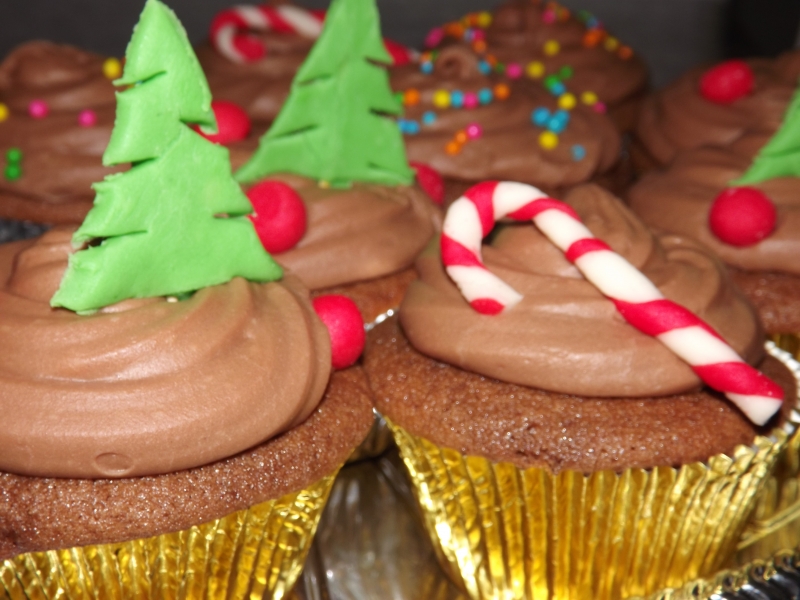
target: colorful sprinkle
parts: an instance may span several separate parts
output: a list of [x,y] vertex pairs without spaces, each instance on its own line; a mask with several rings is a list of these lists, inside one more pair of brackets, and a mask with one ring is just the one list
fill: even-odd
[[576,144],[571,149],[572,156],[575,161],[580,161],[586,157],[586,149],[582,145]]
[[478,69],[482,75],[487,75],[491,74],[492,68],[488,61],[484,60],[480,60],[478,64]]
[[466,131],[464,130],[458,130],[454,136],[454,140],[461,145],[465,144],[468,140],[469,139]]
[[433,100],[433,104],[437,107],[443,109],[450,107],[450,93],[446,90],[438,90],[434,93]]
[[455,90],[450,93],[450,103],[452,107],[458,109],[464,107],[464,93],[459,90]]
[[545,68],[544,64],[538,61],[531,61],[526,67],[526,73],[530,78],[534,79],[538,79],[542,77],[545,72]]
[[491,25],[492,21],[492,17],[491,12],[483,11],[477,14],[477,25],[483,29],[487,28]]
[[436,27],[429,32],[426,37],[424,42],[426,47],[431,48],[437,46],[443,39],[445,34],[444,30],[440,27]]
[[448,142],[445,148],[448,155],[456,155],[460,153],[461,149],[461,145],[456,141],[455,140]]
[[19,164],[10,164],[6,166],[4,171],[4,175],[7,180],[12,181],[16,180],[20,178],[22,174],[21,168]]
[[479,99],[477,94],[473,92],[466,92],[464,95],[464,107],[468,109],[472,109],[476,108],[479,104]]
[[30,116],[36,119],[41,119],[46,117],[49,113],[49,106],[45,101],[41,100],[33,100],[28,107],[28,111]]
[[78,118],[78,122],[80,126],[85,127],[91,127],[95,125],[97,121],[97,117],[95,112],[91,110],[87,109],[80,112]]
[[421,97],[420,92],[416,89],[412,88],[407,90],[403,93],[402,102],[404,106],[414,106],[419,104]]
[[517,79],[521,77],[523,73],[523,69],[521,65],[517,63],[509,63],[506,68],[506,75],[511,79]]
[[483,135],[482,127],[477,123],[472,123],[467,126],[466,131],[467,136],[470,140],[474,140],[479,138]]
[[557,134],[564,131],[569,123],[570,119],[569,113],[563,110],[558,110],[548,119],[547,126],[548,130]]
[[546,24],[553,24],[556,20],[556,12],[551,8],[547,8],[542,14],[542,21]]
[[605,31],[598,29],[591,29],[585,33],[582,41],[584,46],[589,48],[596,47],[602,40],[605,36]]
[[489,88],[482,88],[478,93],[478,99],[480,104],[484,105],[488,104],[492,102],[494,96],[493,91]]
[[2,122],[8,119],[9,115],[9,110],[6,104],[2,103],[0,103],[0,122]]
[[503,83],[499,83],[494,88],[494,96],[500,100],[504,100],[508,98],[510,94],[510,90],[509,86]]
[[560,50],[560,45],[558,41],[554,40],[547,40],[544,45],[543,50],[546,56],[554,56],[558,54]]
[[593,109],[598,113],[603,114],[607,112],[607,108],[605,104],[599,101],[594,104]]
[[598,102],[598,98],[597,94],[591,91],[586,91],[581,94],[581,102],[587,105],[593,105]]
[[557,147],[559,140],[558,135],[550,131],[543,131],[539,137],[539,143],[544,149],[551,150]]
[[487,43],[482,39],[476,39],[472,45],[473,49],[476,53],[481,54],[485,53],[487,49]]
[[574,108],[577,104],[577,100],[575,96],[571,93],[565,93],[558,98],[558,104],[560,108],[566,110],[570,110]]
[[104,61],[102,69],[105,77],[112,80],[116,79],[120,77],[122,73],[122,69],[121,62],[116,58],[110,57],[112,58],[108,58]]
[[556,80],[556,81],[550,84],[551,85],[546,85],[547,89],[555,96],[560,96],[566,93],[566,86],[560,81]]
[[434,67],[433,63],[428,61],[429,62],[422,62],[420,66],[420,69],[423,74],[430,74],[434,71]]
[[533,123],[538,126],[542,127],[546,126],[550,118],[550,111],[545,107],[537,107],[532,113],[531,118]]
[[609,37],[605,40],[604,45],[605,49],[609,51],[615,51],[619,46],[619,41],[614,37]]
[[15,147],[8,150],[6,157],[8,163],[15,164],[20,163],[23,155],[21,149]]
[[425,125],[429,125],[433,124],[436,120],[436,113],[432,111],[426,111],[422,116],[422,123]]
[[574,69],[568,65],[564,65],[559,71],[558,76],[563,80],[571,78],[574,73]]
[[618,57],[624,60],[627,60],[633,57],[633,49],[628,46],[621,46],[617,53]]

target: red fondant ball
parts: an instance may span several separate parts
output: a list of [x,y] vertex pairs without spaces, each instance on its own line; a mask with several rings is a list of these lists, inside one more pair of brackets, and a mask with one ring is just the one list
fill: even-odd
[[700,91],[705,99],[718,104],[729,104],[751,93],[754,87],[754,75],[748,64],[741,60],[729,60],[714,67],[705,72],[700,80]]
[[712,204],[709,215],[709,225],[712,232],[715,236],[725,243],[734,246],[741,247],[754,245],[770,235],[775,228],[777,215],[773,202],[760,190],[750,187],[735,187],[727,189],[719,194]]
[[306,231],[307,221],[306,208],[301,198],[294,189],[282,182],[271,180],[266,180],[249,189],[247,193],[255,213],[250,218],[265,249],[271,253],[281,253],[293,248],[300,240]]
[[385,48],[392,58],[392,66],[399,67],[410,64],[412,60],[412,55],[410,50],[406,47],[398,43],[388,39],[384,39],[384,44]]
[[410,165],[416,172],[416,179],[420,186],[436,204],[443,204],[445,187],[443,179],[437,171],[428,165],[417,162],[411,162]]
[[212,101],[212,108],[216,117],[218,133],[208,133],[198,126],[195,126],[195,130],[211,142],[223,145],[227,145],[245,139],[249,134],[251,127],[251,122],[246,112],[239,106],[233,102],[223,101]]
[[344,296],[338,295],[327,295],[318,297],[313,300],[314,309],[327,328],[331,339],[332,359],[332,366],[336,369],[344,369],[355,363],[363,352],[365,341],[364,323],[358,308],[352,300]]

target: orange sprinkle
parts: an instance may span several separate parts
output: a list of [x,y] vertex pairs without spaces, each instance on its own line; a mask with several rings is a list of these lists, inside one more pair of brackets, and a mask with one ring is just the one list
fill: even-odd
[[447,35],[451,37],[457,38],[461,38],[464,32],[464,28],[461,24],[457,23],[450,23],[444,26],[444,30]]
[[510,94],[510,89],[508,85],[504,83],[499,83],[494,88],[494,94],[496,98],[500,100],[504,100],[508,98]]
[[561,21],[567,21],[570,17],[571,14],[568,8],[562,8],[559,12],[558,16]]
[[493,55],[490,54],[485,57],[485,60],[491,65],[489,66],[495,67],[497,63],[497,58]]
[[455,140],[448,142],[445,148],[448,155],[456,155],[460,153],[461,149],[461,145],[456,141]]
[[591,48],[597,46],[602,40],[604,36],[604,31],[597,29],[592,29],[587,31],[584,35],[583,40],[583,46]]
[[633,49],[628,46],[621,46],[618,51],[618,55],[621,59],[625,60],[630,59],[633,55]]
[[412,88],[405,91],[403,95],[403,104],[406,106],[414,106],[420,103],[420,92],[413,88]]
[[455,142],[456,142],[460,145],[461,145],[465,144],[468,140],[468,136],[465,130],[460,130],[458,131],[457,131],[454,137]]
[[487,51],[487,45],[485,41],[483,40],[475,40],[473,43],[473,50],[478,53],[481,54]]

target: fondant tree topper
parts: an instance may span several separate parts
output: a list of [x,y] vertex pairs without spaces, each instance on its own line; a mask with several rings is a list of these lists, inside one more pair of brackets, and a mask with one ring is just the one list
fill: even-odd
[[800,88],[794,94],[784,116],[781,126],[769,141],[761,149],[750,167],[742,177],[732,183],[739,186],[753,184],[780,177],[800,177]]
[[187,123],[216,127],[208,85],[184,30],[174,13],[158,0],[147,0],[126,52],[124,75],[114,83],[128,88],[118,93],[117,116],[111,139],[103,157],[104,166],[132,162],[130,171],[113,175],[94,185],[96,195],[94,205],[73,238],[74,245],[93,244],[73,254],[61,284],[50,305],[85,312],[131,298],[185,294],[207,286],[222,284],[237,276],[261,282],[279,279],[283,271],[264,250],[247,215],[253,209],[231,174],[228,150],[210,142],[192,130]]
[[292,172],[325,182],[335,187],[348,187],[355,181],[392,185],[411,184],[414,175],[407,162],[402,137],[396,124],[388,115],[399,115],[403,108],[391,91],[385,66],[392,61],[384,46],[375,0],[333,0],[326,16],[324,29],[293,81],[290,95],[273,125],[262,138],[258,149],[251,158],[235,175],[240,182],[253,182],[276,172]]

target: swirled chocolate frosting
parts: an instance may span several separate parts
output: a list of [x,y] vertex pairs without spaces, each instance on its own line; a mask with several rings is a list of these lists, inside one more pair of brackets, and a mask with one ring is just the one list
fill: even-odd
[[[482,251],[487,268],[525,296],[519,304],[497,316],[483,316],[470,307],[444,271],[438,252],[430,249],[416,262],[420,280],[412,284],[399,311],[403,328],[412,345],[422,353],[439,360],[502,381],[560,393],[594,397],[653,397],[700,389],[701,383],[690,367],[659,342],[628,325],[610,301],[600,294],[531,223],[504,226]],[[762,331],[753,309],[731,283],[722,264],[690,240],[676,236],[655,236],[615,198],[595,185],[577,187],[565,197],[591,231],[650,278],[666,297],[684,306],[713,326],[747,361],[754,362],[762,358]]]
[[753,130],[774,133],[781,124],[787,107],[800,78],[800,51],[792,51],[773,60],[755,59],[747,61],[756,78],[752,93],[727,105],[713,103],[702,96],[699,90],[699,80],[709,66],[695,68],[670,85],[647,98],[643,105],[636,129],[637,138],[651,159],[658,165],[668,165],[680,151],[707,145],[725,146],[734,143],[746,133]]
[[3,426],[0,430],[0,471],[40,477],[101,478],[162,474],[204,465],[242,452],[304,421],[322,397],[330,371],[330,343],[325,329],[312,310],[306,290],[289,275],[282,283],[253,284],[237,278],[223,285],[206,288],[183,300],[159,298],[126,301],[87,316],[49,307],[49,300],[59,284],[71,252],[71,230],[57,227],[35,241],[18,242],[0,246],[0,399]]
[[[122,168],[103,168],[101,158],[109,139],[115,116],[115,97],[113,84],[103,73],[103,57],[68,46],[41,41],[34,41],[18,47],[0,64],[0,101],[8,106],[9,116],[0,126],[0,151],[4,155],[11,147],[22,150],[21,176],[17,179],[0,178],[0,216],[4,217],[54,223],[79,223],[91,207],[94,196],[91,184]],[[49,112],[44,118],[33,118],[27,110],[34,99],[46,102]],[[93,126],[80,126],[79,114],[85,110],[92,110],[97,120]]]
[[281,174],[271,178],[287,183],[300,194],[307,208],[308,223],[307,232],[295,248],[275,256],[277,261],[297,275],[306,286],[313,290],[354,283],[392,274],[412,266],[415,258],[434,234],[435,224],[441,219],[438,210],[421,190],[415,187],[401,186],[393,187],[356,183],[349,189],[322,188],[314,181],[297,175]]
[[[443,49],[435,59],[433,73],[426,75],[420,71],[419,64],[390,69],[391,86],[396,91],[417,90],[421,96],[418,104],[406,107],[404,118],[422,123],[420,133],[404,136],[409,160],[428,164],[446,177],[464,181],[478,181],[486,179],[509,179],[551,188],[579,183],[611,168],[618,161],[620,150],[620,137],[609,118],[583,106],[578,106],[569,112],[569,123],[559,135],[557,147],[550,149],[542,147],[539,136],[546,130],[531,123],[533,109],[545,107],[552,112],[558,111],[557,98],[540,87],[513,88],[508,98],[472,108],[436,108],[433,101],[435,93],[440,90],[478,93],[481,89],[493,87],[504,80],[483,74],[479,71],[479,57],[466,46],[450,45]],[[456,154],[448,152],[447,147],[459,131],[466,131],[473,122],[481,128],[481,136],[464,143]],[[423,123],[423,114],[429,111],[436,112],[435,122],[428,124]]]

